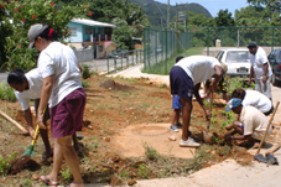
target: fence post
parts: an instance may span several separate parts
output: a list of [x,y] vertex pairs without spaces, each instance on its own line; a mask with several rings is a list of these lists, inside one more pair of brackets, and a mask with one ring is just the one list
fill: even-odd
[[107,73],[109,73],[110,72],[109,67],[109,58],[107,58]]

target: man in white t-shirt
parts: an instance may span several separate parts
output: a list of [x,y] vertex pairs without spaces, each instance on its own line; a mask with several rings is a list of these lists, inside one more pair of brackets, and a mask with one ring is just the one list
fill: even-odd
[[250,58],[251,65],[249,81],[250,83],[252,82],[254,77],[255,77],[255,90],[256,90],[264,94],[271,100],[272,98],[271,93],[270,80],[272,75],[272,71],[270,66],[268,62],[269,62],[266,54],[264,50],[259,46],[258,47],[256,43],[253,42],[248,45],[249,52],[251,53]]
[[[15,90],[15,94],[17,99],[21,106],[22,110],[23,110],[25,119],[28,125],[28,130],[30,134],[31,137],[33,137],[34,132],[32,114],[30,109],[29,102],[30,100],[34,100],[36,116],[37,114],[37,110],[40,100],[41,91],[42,85],[42,78],[39,73],[37,69],[33,69],[26,73],[26,75],[21,69],[17,69],[13,71],[12,71],[8,74],[7,81],[10,86]],[[47,162],[48,158],[52,156],[53,152],[48,138],[48,133],[47,129],[40,129],[40,133],[45,147],[45,151],[42,156],[42,160],[43,162]],[[45,125],[47,125],[47,121],[50,117],[49,114],[48,106],[44,114],[43,121]]]
[[[267,117],[259,110],[256,108],[252,106],[243,106],[242,101],[241,99],[237,98],[233,98],[228,102],[227,106],[226,111],[230,111],[231,110],[236,114],[240,115],[239,120],[240,121],[234,121],[232,125],[227,127],[227,130],[231,132],[226,134],[228,139],[233,140],[258,140],[258,141],[262,140],[266,131],[267,127],[268,124],[269,126],[269,121]],[[270,134],[271,132],[271,127],[270,127],[267,133]],[[240,135],[235,135],[237,133]],[[232,129],[235,131],[231,131]]]
[[263,94],[255,90],[245,90],[241,88],[237,88],[239,89],[235,89],[232,93],[231,98],[238,98],[242,100],[242,105],[244,106],[248,106],[248,105],[252,106],[256,108],[262,112],[267,116],[272,113],[274,108],[272,103],[270,99]]
[[210,111],[208,111],[203,102],[199,94],[199,90],[201,82],[205,81],[213,77],[214,79],[213,84],[210,86],[209,91],[212,92],[212,90],[216,89],[218,82],[222,79],[223,75],[227,70],[226,66],[221,64],[216,58],[205,56],[201,56],[192,56],[183,58],[175,64],[172,68],[170,72],[170,79],[171,95],[178,95],[182,104],[182,123],[183,121],[182,130],[182,140],[180,140],[179,145],[182,146],[198,147],[200,144],[194,141],[190,136],[189,132],[189,128],[192,110],[192,101],[193,93],[196,98],[198,102],[202,107],[207,120],[209,121],[211,116]]

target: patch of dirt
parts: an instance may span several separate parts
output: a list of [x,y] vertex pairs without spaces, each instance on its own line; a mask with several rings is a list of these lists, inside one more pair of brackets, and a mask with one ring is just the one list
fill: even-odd
[[[175,133],[168,130],[170,123],[172,110],[171,107],[171,99],[169,88],[162,85],[156,84],[146,79],[126,79],[116,78],[112,79],[101,76],[94,76],[85,80],[90,86],[86,88],[87,100],[84,116],[84,127],[82,132],[78,132],[85,137],[79,142],[83,143],[84,158],[81,158],[81,163],[82,171],[85,182],[90,183],[94,183],[105,182],[113,184],[117,184],[127,181],[133,184],[138,179],[186,175],[187,172],[193,171],[195,166],[190,167],[187,163],[191,161],[195,163],[202,163],[200,168],[209,166],[225,159],[231,155],[224,155],[224,150],[220,151],[223,156],[219,155],[217,160],[213,160],[205,164],[200,161],[192,160],[199,150],[193,148],[183,148],[179,147],[178,143],[181,137],[181,132]],[[19,157],[31,142],[31,138],[19,135],[20,131],[14,126],[4,119],[0,119],[0,139],[1,143],[0,150],[0,154],[5,158],[15,152]],[[34,175],[38,176],[50,173],[51,166],[46,166],[34,172],[24,170],[11,177],[0,177],[0,183],[4,185],[17,186],[26,184],[30,182],[35,185],[40,183],[37,177],[31,177]],[[191,132],[203,145],[202,132],[206,127],[207,123],[205,119],[201,108],[195,100],[194,103],[191,124]],[[20,123],[26,126],[18,103],[13,103],[2,101],[0,108]],[[227,117],[223,114],[224,106],[220,104],[213,107],[213,114],[216,119],[211,127],[211,132],[222,133],[221,124]],[[39,137],[35,149],[35,153],[31,158],[40,164],[42,155],[44,148],[41,139]],[[150,153],[150,160],[147,156],[147,147],[151,148]],[[60,176],[60,182],[67,181]],[[244,157],[242,154],[235,157]],[[216,154],[216,150],[211,152]]]

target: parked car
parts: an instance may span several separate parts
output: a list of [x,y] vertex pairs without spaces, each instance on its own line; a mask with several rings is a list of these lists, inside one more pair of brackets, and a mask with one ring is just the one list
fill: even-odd
[[249,77],[251,64],[250,61],[250,54],[248,49],[246,48],[228,48],[224,49],[221,49],[218,53],[216,57],[220,62],[225,63],[228,67],[227,75],[231,76],[232,77]]
[[272,69],[273,75],[272,73],[271,83],[276,86],[276,85],[280,85],[281,81],[281,48],[276,49],[272,50],[270,54],[268,55],[268,59],[271,67]]

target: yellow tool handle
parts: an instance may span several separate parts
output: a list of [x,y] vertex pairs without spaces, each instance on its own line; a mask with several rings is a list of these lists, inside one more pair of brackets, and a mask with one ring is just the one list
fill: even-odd
[[35,143],[37,139],[39,132],[40,127],[38,123],[36,126],[35,133],[34,133],[31,145],[33,146]]

